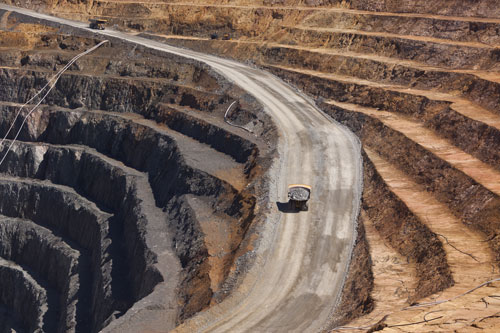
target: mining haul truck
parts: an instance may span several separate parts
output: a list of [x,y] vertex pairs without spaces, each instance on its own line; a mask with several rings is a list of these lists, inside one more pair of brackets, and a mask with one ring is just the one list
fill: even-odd
[[89,27],[92,29],[101,30],[105,30],[104,25],[107,21],[108,20],[100,19],[92,19],[88,20],[90,21]]
[[311,191],[311,186],[299,184],[294,184],[288,186],[288,192],[289,204],[292,209],[299,211],[307,211],[308,209],[307,201],[309,200]]

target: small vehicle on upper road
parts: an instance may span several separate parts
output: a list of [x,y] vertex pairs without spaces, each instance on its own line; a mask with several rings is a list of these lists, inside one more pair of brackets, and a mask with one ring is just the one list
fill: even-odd
[[309,200],[311,192],[312,187],[308,185],[298,184],[293,184],[288,186],[288,195],[290,208],[294,210],[301,211],[307,211],[308,209],[307,201]]
[[100,30],[104,30],[105,29],[104,24],[108,23],[107,22],[107,20],[101,19],[92,19],[88,20],[90,21],[89,27],[92,29]]
[[[210,34],[210,39],[215,40],[219,39],[219,34],[217,32]],[[223,40],[230,40],[232,39],[230,34],[228,33],[224,33],[221,38]]]

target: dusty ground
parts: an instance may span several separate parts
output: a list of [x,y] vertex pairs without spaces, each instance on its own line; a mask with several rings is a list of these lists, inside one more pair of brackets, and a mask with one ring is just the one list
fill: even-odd
[[[279,182],[274,183],[270,195],[274,200],[264,203],[272,212],[263,228],[276,228],[276,232],[262,232],[263,237],[257,239],[259,246],[255,250],[256,261],[264,261],[264,265],[249,266],[250,273],[242,277],[243,281],[228,299],[204,312],[202,316],[212,316],[209,322],[214,330],[225,330],[220,325],[246,330],[251,328],[289,331],[293,329],[312,329],[311,325],[320,328],[328,324],[331,313],[337,303],[351,256],[355,233],[355,223],[358,213],[361,185],[361,169],[359,143],[352,134],[323,116],[309,101],[275,78],[252,68],[199,54],[191,53],[192,59],[201,59],[234,81],[246,82],[245,88],[254,94],[276,121],[283,136],[278,148],[284,168],[275,166]],[[316,189],[317,199],[311,200],[311,213],[287,214],[278,211],[280,200],[286,196],[286,188],[289,183],[310,182]],[[107,35],[138,42],[145,46],[175,54],[186,54],[183,50],[170,48],[145,39],[141,40],[129,35],[105,31]],[[207,273],[202,263],[192,284],[187,285],[187,295],[196,298],[200,294],[198,287]],[[125,119],[165,136],[167,131],[151,121],[125,115]],[[191,186],[193,193],[226,191],[226,195],[231,194],[232,188],[214,189],[212,184],[205,188],[195,187],[188,181],[184,186]],[[189,330],[193,327],[206,327],[206,320],[200,315],[185,323],[184,327]],[[316,311],[307,316],[297,317],[296,312],[302,306],[298,304],[310,305],[313,301]],[[121,319],[112,323],[111,329],[132,329],[131,320],[126,323]],[[235,211],[245,219],[246,209],[235,204],[224,213]],[[185,158],[185,162],[195,169],[205,167],[207,172],[211,166],[197,166],[200,160]],[[181,144],[177,134],[171,134],[179,145],[181,153],[189,151],[186,144]],[[179,243],[177,237],[183,227],[179,223],[174,236],[173,245],[176,250]],[[210,229],[203,225],[208,215],[198,214],[202,221],[197,220],[205,232]],[[140,320],[145,312],[132,309],[134,320]],[[337,204],[322,207],[319,197]],[[220,195],[212,206],[222,212]],[[214,244],[208,238],[207,251],[214,254]],[[194,311],[189,300],[180,311]],[[246,305],[244,311],[232,304],[243,301]],[[190,209],[200,208],[200,202],[191,201]],[[224,318],[215,315],[224,308],[227,314]],[[171,209],[178,209],[174,206],[167,205],[167,213],[173,217]],[[321,178],[313,171],[318,167],[322,169]],[[257,273],[261,283],[251,282]],[[185,267],[185,257],[180,255],[181,266]],[[246,296],[244,291],[253,285],[251,292]],[[185,274],[193,278],[193,270],[189,270]],[[283,269],[289,270],[284,281]],[[335,281],[336,286],[332,289],[330,281]],[[147,322],[148,328],[157,320]],[[153,182],[153,191],[159,189]],[[293,97],[294,103],[290,103],[289,96]],[[185,214],[183,210],[173,214]],[[76,27],[80,24],[68,22]],[[329,168],[336,164],[340,168]],[[99,115],[107,119],[104,113]],[[215,264],[215,260],[207,262]],[[290,307],[290,311],[282,306]]]
[[[499,304],[494,297],[489,300],[498,285],[494,283],[464,296],[443,304],[403,310],[413,304],[421,304],[449,299],[462,294],[486,281],[496,278],[498,269],[487,245],[481,236],[467,229],[443,204],[438,202],[398,170],[372,152],[367,151],[368,156],[391,189],[430,229],[444,241],[444,248],[454,281],[453,286],[430,297],[420,299],[415,303],[411,301],[417,275],[414,266],[395,254],[384,256],[379,251],[380,247],[376,241],[369,241],[373,253],[379,253],[379,260],[390,260],[392,265],[374,264],[375,288],[374,294],[375,304],[379,304],[372,313],[352,322],[347,326],[354,327],[369,326],[381,321],[390,328],[386,331],[418,332],[424,330],[449,332],[455,329],[470,329],[474,326],[488,328],[492,324],[482,325],[483,319],[496,314],[500,311]],[[388,292],[387,285],[392,279],[401,283],[401,288]],[[433,319],[427,323],[398,327],[394,325],[416,322]],[[400,267],[410,266],[402,271]]]
[[[374,311],[351,324],[369,326],[391,313],[378,328],[388,331],[447,331],[494,330],[498,323],[497,285],[493,284],[450,302],[431,307],[400,311],[404,306],[452,296],[498,275],[497,270],[500,255],[499,194],[500,129],[499,102],[500,87],[498,57],[500,19],[495,2],[484,0],[464,6],[464,2],[376,1],[215,1],[185,3],[181,1],[132,3],[125,1],[105,1],[64,4],[58,8],[53,2],[43,2],[37,7],[67,17],[75,17],[85,20],[90,16],[105,16],[119,29],[141,32],[146,36],[193,49],[251,62],[266,68],[311,96],[329,102],[320,105],[334,118],[342,122],[358,134],[378,175],[374,189],[386,188],[364,204],[363,218],[367,243],[358,239],[356,253],[370,253],[371,261],[360,255],[354,261],[344,297],[345,318],[337,318],[338,323],[371,310],[370,296],[374,302]],[[231,33],[232,41],[210,40],[210,34]],[[366,269],[372,262],[374,287],[369,297],[371,276]],[[409,326],[384,327],[423,321]],[[244,185],[232,180],[234,188]],[[225,176],[228,181],[233,177],[232,171]],[[22,41],[28,46],[32,41],[28,38]]]

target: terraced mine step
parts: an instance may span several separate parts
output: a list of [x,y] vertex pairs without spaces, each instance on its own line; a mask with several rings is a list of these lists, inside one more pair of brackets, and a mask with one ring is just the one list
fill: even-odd
[[[200,50],[204,49],[223,56],[229,56],[242,60],[248,60],[247,53],[257,53],[256,59],[258,63],[282,77],[288,79],[289,73],[296,73],[347,84],[355,84],[393,91],[419,98],[424,97],[430,100],[450,102],[457,111],[466,113],[473,119],[477,118],[489,123],[494,122],[498,126],[498,111],[500,103],[497,97],[500,90],[499,74],[491,71],[475,70],[459,70],[426,65],[422,62],[403,60],[366,53],[358,53],[345,50],[335,50],[313,47],[285,45],[271,42],[263,46],[262,42],[246,41],[214,41],[203,38],[192,38],[188,39],[181,36],[163,36],[155,35],[151,38],[159,38],[173,44]],[[492,120],[492,115],[497,117]],[[301,86],[299,82],[294,83]]]
[[[238,163],[248,163],[251,155],[256,153],[263,148],[266,149],[262,143],[254,139],[259,135],[265,135],[265,131],[262,127],[261,120],[255,119],[243,125],[237,123],[238,127],[227,123],[220,114],[204,114],[188,106],[181,106],[174,104],[169,104],[159,103],[155,109],[148,114],[148,118],[155,119],[157,123],[166,125],[174,131],[194,139],[199,142],[207,144],[212,148],[231,157]],[[240,110],[233,108],[226,120],[231,122],[231,115],[237,114]]]
[[437,235],[432,232],[426,224],[421,221],[407,206],[402,200],[393,193],[368,157],[364,156],[363,160],[364,172],[363,210],[365,214],[361,216],[361,221],[366,227],[367,232],[372,231],[371,227],[366,225],[370,223],[385,243],[406,259],[407,263],[414,265],[414,288],[406,289],[407,297],[406,302],[412,303],[422,298],[444,290],[454,284],[453,278],[442,243]]
[[[33,237],[48,240],[52,239],[54,235],[47,236],[47,229],[51,230],[74,248],[78,249],[78,269],[62,271],[64,261],[57,256],[48,255],[47,266],[53,276],[47,280],[67,294],[71,302],[66,305],[62,304],[61,309],[75,308],[75,304],[70,303],[77,300],[76,307],[78,324],[77,330],[90,330],[86,325],[92,325],[99,321],[99,316],[90,317],[91,313],[102,312],[107,313],[112,305],[110,299],[112,267],[117,266],[116,256],[109,252],[111,240],[108,234],[110,215],[101,211],[92,203],[86,200],[67,187],[33,179],[7,177],[3,176],[0,181],[0,189],[4,194],[0,206],[0,213],[13,217],[24,217],[36,223]],[[37,259],[39,255],[33,255],[33,248],[22,252]],[[55,270],[50,258],[54,258],[60,262]],[[30,150],[22,148],[22,153],[25,157],[30,155]],[[65,279],[74,280],[71,285],[64,283]],[[19,144],[13,147],[18,150],[25,145]],[[41,146],[27,146],[35,150]],[[42,246],[35,247],[39,253]],[[19,201],[30,204],[19,205]],[[26,167],[31,163],[25,161]]]
[[[216,151],[207,146],[168,128],[157,124],[151,120],[147,120],[135,114],[115,114],[104,112],[96,112],[92,111],[82,112],[74,112],[66,110],[64,111],[57,111],[57,117],[52,118],[55,125],[50,127],[52,132],[45,133],[47,139],[52,142],[68,143],[74,140],[75,143],[84,143],[97,148],[124,161],[129,165],[148,170],[149,158],[157,159],[157,152],[150,154],[135,154],[135,152],[130,150],[130,146],[119,144],[116,140],[115,132],[121,127],[123,143],[128,143],[132,138],[129,125],[133,124],[132,128],[136,128],[141,135],[142,140],[148,140],[147,137],[160,138],[166,135],[166,142],[172,142],[172,137],[176,139],[179,143],[180,152],[187,163],[198,170],[197,164],[202,170],[211,171],[204,160],[199,158],[205,156],[206,158],[221,155],[218,168],[223,161],[228,161],[231,170],[236,165],[240,165],[226,155]],[[138,193],[138,197],[142,198],[144,205],[149,205],[158,201],[156,195],[164,195],[157,192],[154,197],[145,174],[126,166],[122,163],[96,152],[77,146],[58,146],[41,144],[49,149],[45,156],[51,156],[50,149],[58,149],[62,151],[69,149],[81,151],[82,157],[89,153],[104,161],[108,164],[120,169],[123,173],[132,175],[136,178],[135,182],[140,183],[143,190],[147,187],[150,194],[149,195]],[[113,139],[108,147],[107,140],[99,139],[87,132],[95,125],[91,125],[104,121],[113,120],[108,125],[114,124],[108,129],[102,128],[101,133],[109,133],[113,135],[108,137]],[[61,178],[58,180],[59,175],[54,175],[53,181],[60,182],[79,188],[80,186],[72,180],[68,183],[69,179]],[[99,199],[99,195],[95,195],[90,197],[97,202],[103,203],[114,210],[119,209],[111,201],[105,202]],[[67,124],[67,122],[61,120],[68,116],[72,119],[71,128],[60,128],[61,125]],[[156,220],[169,220],[166,218],[152,218],[148,218],[150,226]],[[156,175],[157,169],[150,169],[153,175],[149,175],[155,179],[159,179]],[[230,258],[223,258],[224,270],[228,270],[227,262]],[[162,188],[163,192],[165,188],[160,180],[157,184],[156,190]],[[132,144],[132,146],[142,150],[141,144]],[[52,163],[49,162],[46,166],[47,170],[52,169]],[[221,277],[217,277],[214,283],[222,283]],[[191,156],[196,156],[194,162],[188,158]],[[203,151],[202,155],[198,154],[198,149]],[[61,133],[67,133],[68,136],[61,136]],[[149,131],[152,136],[147,135],[143,136]],[[232,250],[236,249],[233,244]],[[80,117],[73,117],[78,114]],[[237,168],[242,171],[242,167]],[[79,119],[80,123],[75,121]],[[152,147],[147,148],[149,151]],[[210,156],[206,155],[207,151]],[[136,179],[141,179],[140,182]]]
[[[246,177],[244,176],[245,164],[241,163],[247,159],[251,153],[251,148],[246,149],[240,146],[240,162],[235,161],[231,156],[219,150],[229,151],[235,146],[236,142],[234,140],[232,143],[228,140],[229,134],[224,138],[225,144],[214,145],[221,150],[213,149],[210,144],[205,144],[188,136],[181,133],[182,129],[175,131],[164,125],[158,123],[154,121],[135,117],[130,117],[130,115],[119,115],[122,119],[133,120],[134,123],[144,126],[153,130],[157,133],[170,137],[175,141],[186,163],[194,168],[202,171],[216,178],[223,180],[238,190],[242,190],[246,184]],[[186,121],[184,126],[193,126]],[[216,134],[223,135],[221,132]]]
[[325,8],[320,11],[307,16],[302,22],[303,26],[320,28],[323,27],[328,27],[340,29],[354,29],[360,31],[393,33],[397,34],[439,38],[459,41],[476,42],[492,45],[500,45],[500,39],[496,32],[500,25],[500,20],[496,18],[472,17],[433,15],[413,13],[379,12],[346,9],[342,8]]
[[20,326],[22,330],[31,331],[41,330],[56,332],[59,313],[59,296],[57,292],[49,287],[46,282],[36,277],[23,267],[11,261],[6,260],[0,257],[0,279],[2,283],[0,287],[0,303],[9,308],[14,317],[15,322]]
[[[499,243],[495,238],[499,228],[496,216],[500,210],[500,202],[498,194],[498,171],[473,158],[456,148],[448,142],[421,128],[421,124],[392,113],[386,115],[379,111],[348,105],[344,108],[339,107],[339,102],[331,104],[325,103],[320,106],[336,120],[346,125],[359,135],[364,145],[382,155],[386,159],[397,166],[449,208],[457,218],[474,229],[482,233],[485,239],[494,238],[487,242],[494,254],[498,254]],[[398,121],[390,122],[386,119],[394,119],[394,115]],[[419,135],[421,131],[426,134],[423,138]],[[498,256],[494,259],[498,265]]]
[[[341,83],[362,87],[367,87],[364,89],[380,89],[384,91],[400,93],[403,97],[410,96],[421,97],[433,101],[451,103],[450,107],[459,113],[476,121],[483,122],[488,125],[500,129],[500,117],[495,110],[488,110],[479,106],[464,98],[443,92],[426,90],[407,87],[404,86],[378,82],[351,76],[341,75],[310,70],[304,70],[295,68],[273,65],[265,65],[271,69],[275,69],[278,74],[281,71],[292,74],[303,75],[327,80],[333,83]],[[421,111],[415,108],[413,111],[402,111],[409,114]],[[387,101],[388,105],[391,102]]]
[[[115,215],[109,223],[109,236],[112,241],[110,250],[112,259],[111,272],[107,271],[110,264],[103,264],[104,277],[97,280],[95,307],[101,308],[102,312],[94,312],[93,327],[98,327],[116,310],[123,312],[149,288],[163,279],[153,265],[157,258],[145,244],[145,238],[138,229],[145,228],[145,220],[149,219],[148,232],[162,239],[156,244],[166,244],[167,238],[164,223],[165,219],[162,213],[158,216],[149,184],[144,174],[132,169],[128,170],[120,163],[97,153],[89,153],[82,147],[52,147],[47,144],[42,158],[34,161],[37,165],[27,167],[34,173],[26,176],[48,179],[55,183],[71,186],[103,207],[111,208]],[[16,166],[20,163],[18,156],[23,157],[12,152],[8,157],[8,166]],[[162,252],[161,263],[165,265],[170,252]],[[13,174],[25,171],[16,168],[6,171]],[[97,260],[94,270],[100,270],[101,260]],[[25,198],[24,202],[38,202],[35,198]],[[17,146],[26,145],[18,141]],[[27,149],[19,149],[21,153]],[[58,169],[62,165],[66,166],[62,169]],[[111,273],[111,278],[105,275]],[[112,298],[108,295],[112,291]]]
[[[312,32],[327,33],[331,36],[338,34],[343,34],[358,35],[368,37],[377,37],[377,39],[388,39],[398,40],[396,39],[408,40],[418,42],[423,42],[426,44],[435,44],[451,46],[459,46],[463,48],[469,48],[494,49],[494,47],[490,45],[476,42],[458,41],[449,39],[426,36],[422,36],[411,34],[405,35],[401,33],[378,32],[374,31],[367,31],[352,29],[343,29],[327,27],[323,27],[298,25],[299,26],[284,26],[285,29],[301,31],[306,34]],[[347,48],[349,48],[349,44]]]
[[[332,6],[306,6],[300,1],[282,3],[254,2],[237,2],[233,1],[229,4],[222,1],[201,2],[197,1],[172,1],[168,3],[153,1],[130,2],[126,1],[97,1],[91,10],[92,14],[107,18],[114,23],[128,24],[130,28],[162,31],[169,29],[180,31],[189,29],[188,24],[195,26],[199,24],[203,28],[208,25],[212,30],[223,29],[229,26],[241,34],[250,35],[273,23],[302,24],[313,27],[332,27],[342,29],[348,29],[429,36],[459,40],[494,43],[499,20],[494,15],[492,18],[468,16],[460,16],[471,10],[470,4],[467,9],[449,15],[414,13],[415,7],[404,13],[397,10],[390,11],[394,5],[381,11],[373,11],[373,6],[378,10],[386,4],[366,5],[372,10],[362,10],[343,8]],[[85,17],[86,10],[70,9],[72,5],[67,5],[53,10],[66,17],[70,15]],[[209,20],[213,17],[217,17],[220,21]],[[443,10],[445,6],[440,6],[438,11]],[[242,17],[248,20],[237,20]],[[122,17],[116,14],[122,12]]]
[[296,70],[308,70],[328,75],[333,79],[348,81],[358,79],[361,84],[365,80],[373,85],[386,83],[388,88],[398,91],[402,89],[411,89],[415,95],[425,96],[432,100],[441,100],[453,102],[463,100],[459,97],[466,98],[470,101],[496,112],[499,106],[498,96],[500,89],[500,76],[498,72],[474,70],[456,70],[425,65],[416,61],[401,60],[369,54],[360,54],[342,50],[335,50],[315,48],[309,48],[301,46],[286,46],[271,43],[263,50],[264,62],[286,69],[292,67]]
[[[92,296],[88,331],[97,332],[112,321],[110,328],[119,331],[132,319],[155,312],[166,330],[207,307],[212,300],[222,301],[236,280],[224,281],[234,268],[235,259],[247,253],[248,242],[239,247],[255,215],[257,198],[253,195],[261,186],[254,173],[259,174],[269,167],[260,161],[262,147],[268,148],[263,137],[275,129],[253,98],[201,63],[113,41],[113,49],[105,47],[79,62],[59,82],[48,98],[49,106],[45,105],[29,121],[0,170],[7,174],[26,177],[22,189],[12,194],[7,202],[13,203],[16,194],[20,202],[39,202],[52,195],[54,211],[65,201],[67,206],[60,209],[60,219],[37,207],[30,211],[36,221],[88,255],[91,288],[80,288],[78,292]],[[27,32],[19,47],[11,48],[14,39],[22,36],[11,31],[0,31],[0,79],[5,87],[1,99],[23,102],[35,89],[44,85],[51,74],[79,50],[96,42],[91,38],[78,37],[78,33],[62,36],[53,29],[34,24],[18,23],[16,15],[5,14],[2,19],[3,28]],[[5,132],[20,104],[2,102],[0,108],[0,132]],[[95,212],[86,211],[89,224],[86,228],[72,210],[80,201],[94,205]],[[224,112],[233,101],[238,101],[229,118],[233,123],[250,128],[251,133],[223,123]],[[210,233],[220,233],[226,242],[222,250],[215,243],[218,236]],[[29,213],[19,208],[17,215]],[[0,150],[5,152],[9,139]],[[136,113],[112,113],[127,111]]]
[[[28,220],[4,217],[0,219],[0,233],[3,237],[0,242],[0,256],[28,268],[47,281],[49,285],[57,290],[60,295],[60,309],[62,309],[58,323],[58,330],[65,331],[84,330],[88,329],[87,324],[89,301],[90,282],[88,276],[88,268],[79,250],[69,245],[61,239],[55,236],[51,231]],[[0,182],[9,181],[2,178]],[[77,319],[77,315],[82,317]],[[81,293],[77,294],[80,289]]]
[[[338,2],[318,3],[307,3],[296,0],[287,0],[274,3],[263,0],[252,1],[251,6],[247,0],[236,0],[229,5],[222,0],[209,0],[209,5],[219,7],[246,7],[267,8],[294,8],[307,9],[319,11],[345,11],[350,10],[365,11],[369,11],[374,14],[381,13],[382,15],[387,12],[394,13],[402,13],[398,15],[446,16],[461,15],[464,17],[469,17],[476,16],[495,19],[498,12],[497,3],[493,0],[487,0],[470,4],[465,4],[459,0],[450,0],[445,7],[441,2],[430,3],[424,0],[416,0],[409,3],[405,2],[389,3],[382,0],[370,0],[364,1],[358,0],[354,0],[347,4],[343,4]],[[198,0],[192,0],[188,2],[184,0],[171,0],[171,3],[189,5],[206,5],[208,1]],[[103,2],[115,2],[119,3],[122,0],[103,0]],[[150,2],[157,3],[159,1],[146,1],[139,2],[145,4]]]
[[[373,151],[365,148],[368,157],[392,192],[399,197],[418,218],[440,237],[446,252],[446,257],[452,271],[455,284],[443,292],[419,301],[421,303],[447,299],[459,295],[496,276],[494,257],[482,235],[472,231],[453,215],[450,210],[408,177]],[[487,298],[492,293],[488,288],[482,288],[449,303],[421,308],[416,308],[409,310],[403,310],[402,304],[396,304],[392,307],[386,308],[374,317],[375,312],[369,315],[370,320],[373,324],[386,315],[390,315],[386,321],[389,325],[407,322],[415,322],[431,311],[440,311],[439,315],[444,315],[439,328],[433,323],[424,323],[410,331],[421,331],[426,330],[445,331],[450,329],[454,326],[446,321],[450,320],[446,311],[453,311],[456,317],[456,308],[462,308],[461,315],[470,325],[480,312],[485,318],[488,314],[500,310],[500,302],[493,301],[487,309],[480,299]],[[366,322],[367,318],[362,318],[348,325],[359,326]]]
[[366,231],[366,236],[370,249],[370,256],[372,259],[372,267],[374,279],[374,288],[371,294],[375,303],[375,307],[370,313],[359,318],[348,324],[350,326],[363,326],[377,322],[386,314],[391,313],[409,305],[409,301],[413,292],[417,287],[418,282],[416,270],[418,266],[414,263],[409,263],[407,259],[392,248],[380,235],[363,209],[360,215],[360,221],[363,221]]
[[457,169],[461,171],[492,192],[500,196],[500,171],[484,163],[456,147],[446,140],[440,137],[420,123],[403,116],[390,112],[381,111],[353,104],[343,103],[332,101],[327,101],[328,104],[334,105],[350,111],[362,113],[379,120],[387,126],[401,133],[414,142],[420,145]]
[[[64,107],[79,107],[84,106],[83,100],[90,101],[91,105],[84,105],[94,110],[104,105],[109,106],[110,111],[123,112],[144,112],[150,104],[147,94],[160,96],[167,101],[181,103],[190,103],[193,107],[204,111],[211,112],[220,104],[219,102],[224,96],[194,87],[179,84],[161,79],[139,77],[132,80],[116,75],[103,75],[98,79],[92,76],[68,72],[58,81],[56,90],[48,96],[46,102]],[[22,103],[30,98],[29,94],[30,89],[41,88],[54,72],[42,69],[27,70],[2,66],[0,70],[0,78],[5,84],[5,88],[0,93],[0,100],[17,102]],[[88,85],[89,89],[82,91],[80,85]],[[62,96],[72,96],[75,98],[68,100]],[[19,90],[13,90],[12,87],[23,87]],[[18,80],[24,76],[23,82],[11,80]],[[121,103],[116,102],[121,99]]]
[[[154,81],[162,80],[171,84],[176,84],[180,87],[196,88],[208,91],[211,87],[207,87],[202,80],[193,83],[189,75],[197,75],[202,77],[207,74],[179,63],[177,68],[170,68],[165,65],[154,66],[149,63],[134,63],[119,61],[125,57],[120,50],[112,50],[118,52],[110,57],[107,52],[101,50],[80,59],[69,68],[65,73],[96,75],[108,77],[127,77],[137,79],[148,79]],[[50,68],[55,68],[69,62],[77,54],[74,46],[75,40],[83,43],[94,44],[95,40],[93,39],[68,35],[61,35],[46,33],[44,38],[48,41],[40,45],[35,45],[35,49],[24,49],[18,45],[6,47],[0,47],[0,63],[3,68],[15,68],[27,70],[36,70],[42,72],[53,72]]]
[[[446,80],[456,79],[462,77],[472,76],[469,80],[479,78],[489,82],[484,83],[500,83],[500,73],[487,70],[456,69],[434,66],[411,59],[400,59],[376,54],[354,52],[347,49],[330,48],[319,41],[317,45],[290,45],[278,43],[266,43],[268,59],[278,50],[283,49],[283,57],[287,56],[287,50],[290,54],[289,58],[298,68],[313,69],[327,73],[333,73],[356,76],[366,79],[378,79],[382,81],[398,81],[402,83],[408,80],[412,86],[418,85],[422,86],[436,84],[435,80],[439,79]],[[260,45],[259,41],[233,41],[235,43]],[[276,56],[276,64],[286,60]],[[449,88],[444,85],[444,89]]]
[[499,166],[500,150],[500,117],[462,98],[454,97],[448,94],[408,88],[363,80],[356,78],[322,73],[270,66],[275,73],[287,79],[291,80],[309,93],[335,99],[339,101],[358,104],[367,107],[399,113],[419,119],[428,127],[436,131],[470,154],[495,167]]

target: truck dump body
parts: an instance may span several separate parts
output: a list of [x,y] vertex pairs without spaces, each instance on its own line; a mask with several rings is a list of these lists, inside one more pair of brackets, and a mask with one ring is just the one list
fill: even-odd
[[301,185],[295,184],[297,185],[289,185],[288,190],[288,194],[289,202],[290,206],[296,210],[303,211],[307,211],[308,209],[307,201],[309,200],[311,191],[311,187],[307,185]]
[[309,199],[310,195],[310,191],[307,189],[300,187],[293,187],[295,188],[290,188],[289,191],[288,195],[289,199],[299,201],[305,201]]

